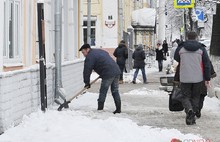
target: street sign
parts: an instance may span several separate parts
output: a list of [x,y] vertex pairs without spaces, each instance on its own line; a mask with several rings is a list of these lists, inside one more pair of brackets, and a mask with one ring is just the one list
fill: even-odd
[[202,7],[197,7],[196,10],[196,14],[198,18],[199,21],[204,21],[204,8]]
[[174,8],[178,8],[176,9],[181,8],[194,8],[195,0],[174,0]]
[[196,7],[196,13],[198,20],[198,26],[200,27],[204,27],[204,23],[205,17],[204,13],[205,7]]

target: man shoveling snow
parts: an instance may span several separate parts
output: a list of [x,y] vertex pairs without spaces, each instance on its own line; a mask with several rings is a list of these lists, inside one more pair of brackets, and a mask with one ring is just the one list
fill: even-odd
[[103,110],[106,97],[109,88],[111,85],[111,90],[114,101],[116,106],[116,110],[112,113],[121,113],[121,99],[120,97],[118,87],[119,89],[119,80],[121,72],[117,64],[116,63],[110,56],[106,51],[99,49],[91,49],[90,45],[89,44],[85,44],[78,50],[83,52],[82,53],[86,58],[84,64],[84,69],[83,74],[85,86],[85,88],[90,88],[90,77],[92,73],[93,69],[102,79],[101,86],[99,94],[98,103],[98,110]]

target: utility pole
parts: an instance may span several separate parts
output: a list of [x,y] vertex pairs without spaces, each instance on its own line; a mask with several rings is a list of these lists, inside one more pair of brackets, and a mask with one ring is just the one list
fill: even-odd
[[187,20],[186,13],[186,9],[184,9],[184,38],[186,41],[187,31]]
[[91,0],[87,0],[87,43],[90,44],[91,44]]
[[158,17],[159,15],[158,21],[159,21],[158,36],[158,40],[162,41],[165,40],[165,2],[167,1],[163,0],[160,0],[159,3],[159,12]]
[[41,103],[41,110],[45,112],[47,107],[47,93],[46,76],[46,63],[45,58],[46,60],[45,55],[45,47],[43,43],[43,34],[45,34],[41,31],[43,31],[43,25],[42,23],[44,19],[43,18],[43,3],[39,3],[37,4],[38,20],[38,29],[39,45],[39,59],[40,63],[39,61],[40,71],[40,87]]

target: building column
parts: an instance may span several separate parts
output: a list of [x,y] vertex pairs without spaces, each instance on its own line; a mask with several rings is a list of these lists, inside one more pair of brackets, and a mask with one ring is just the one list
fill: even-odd
[[163,41],[165,40],[165,19],[166,21],[165,16],[165,0],[160,0],[159,3],[159,15],[158,13],[159,17],[159,18],[158,22],[159,20],[158,35],[158,40]]
[[79,5],[78,1],[74,1],[73,4],[73,10],[74,8],[73,12],[74,10],[73,14],[74,28],[74,36],[73,34],[74,40],[74,45],[73,43],[74,47],[73,52],[74,57],[73,58],[77,57],[78,47],[80,46],[78,40],[79,42],[80,37],[78,36],[79,34],[79,30],[78,30],[80,26],[79,24],[79,20],[80,8],[78,7]]
[[3,53],[4,39],[4,1],[0,1],[0,22],[1,20],[0,25],[0,72],[4,71],[3,70]]

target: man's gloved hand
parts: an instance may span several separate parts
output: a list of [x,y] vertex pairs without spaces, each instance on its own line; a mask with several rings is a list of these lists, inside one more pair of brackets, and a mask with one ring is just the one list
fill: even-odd
[[89,84],[85,84],[84,88],[90,89],[89,88],[92,86]]

